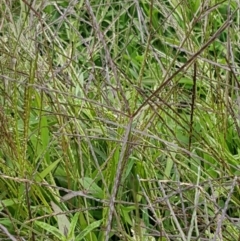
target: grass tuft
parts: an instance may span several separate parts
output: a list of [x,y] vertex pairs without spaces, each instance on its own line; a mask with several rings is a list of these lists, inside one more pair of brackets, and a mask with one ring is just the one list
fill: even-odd
[[0,139],[0,240],[33,240],[92,241],[125,240],[129,241],[206,240],[239,240],[239,196],[240,127],[239,66],[239,6],[236,1],[111,1],[9,1],[3,0],[0,10],[1,17],[0,26]]

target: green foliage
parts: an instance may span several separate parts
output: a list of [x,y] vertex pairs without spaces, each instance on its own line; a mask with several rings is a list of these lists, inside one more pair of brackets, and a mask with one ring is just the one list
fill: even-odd
[[84,240],[88,241],[115,240],[145,241],[152,240],[239,240],[239,206],[240,116],[238,67],[239,63],[239,7],[235,1],[178,1],[174,0],[154,1],[46,1],[4,1],[0,8],[1,21],[0,36],[1,45],[0,54],[0,139],[0,240]]

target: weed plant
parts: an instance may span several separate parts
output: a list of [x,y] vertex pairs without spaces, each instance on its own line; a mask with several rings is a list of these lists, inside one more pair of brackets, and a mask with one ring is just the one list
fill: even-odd
[[0,240],[63,241],[116,241],[148,241],[239,240],[240,172],[240,78],[240,21],[239,0],[188,1],[184,0],[145,0],[101,1],[89,0],[27,1],[2,0],[0,7],[0,169]]

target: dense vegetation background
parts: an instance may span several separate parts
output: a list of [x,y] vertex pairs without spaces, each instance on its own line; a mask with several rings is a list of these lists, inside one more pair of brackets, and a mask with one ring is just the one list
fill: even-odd
[[0,7],[0,169],[0,240],[49,240],[86,241],[121,240],[138,241],[157,240],[161,241],[180,240],[186,241],[199,240],[239,240],[240,172],[240,80],[239,76],[240,56],[240,3],[236,0],[205,0],[125,0],[121,1],[59,0],[54,1],[42,0],[2,0]]

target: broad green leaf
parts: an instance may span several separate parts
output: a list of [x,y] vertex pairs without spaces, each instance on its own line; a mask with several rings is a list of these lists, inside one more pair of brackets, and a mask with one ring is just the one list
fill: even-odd
[[79,180],[84,189],[88,191],[95,197],[101,199],[103,199],[104,195],[103,191],[102,190],[94,181],[94,180],[88,177],[84,177]]
[[164,175],[167,179],[169,178],[172,170],[173,164],[173,160],[169,157],[168,156],[166,163],[166,165]]
[[123,206],[121,206],[120,210],[121,208],[121,210],[124,223],[127,223],[131,225],[132,227],[133,223],[132,220],[129,215],[129,211],[130,212],[136,209],[136,207],[132,206],[127,207]]
[[[41,132],[40,130],[41,137],[42,146],[42,150],[44,150],[44,151],[49,149],[48,144],[49,146],[49,133],[48,122],[46,116],[41,116],[40,123]],[[50,162],[49,151],[47,151],[45,155],[47,162],[48,163]]]
[[87,226],[76,238],[75,241],[79,241],[83,239],[86,235],[96,228],[97,228],[101,225],[102,221],[103,220],[98,220],[100,221],[96,221]]
[[193,85],[193,80],[189,78],[184,77],[180,77],[182,78],[178,81],[179,84],[183,84],[191,86]]
[[126,167],[126,171],[124,173],[122,180],[125,181],[125,180],[128,176],[132,169],[135,163],[135,159],[133,158],[131,158],[127,164]]
[[0,210],[2,210],[2,208],[12,206],[20,202],[18,201],[20,200],[16,199],[12,198],[14,199],[9,199],[1,200],[0,205]]
[[66,239],[66,238],[62,233],[60,230],[55,227],[50,225],[50,224],[43,222],[39,221],[35,221],[34,223],[43,229],[52,234],[60,240],[58,241],[65,241]]
[[69,232],[68,239],[71,240],[71,239],[75,240],[75,236],[74,233],[77,223],[79,219],[79,212],[75,213],[75,214],[73,218],[72,217],[71,223],[69,228]]
[[50,173],[51,173],[52,170],[57,166],[60,161],[61,160],[58,160],[52,163],[53,164],[48,165],[48,167],[41,172],[36,179],[38,180],[36,181],[41,181]]

